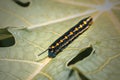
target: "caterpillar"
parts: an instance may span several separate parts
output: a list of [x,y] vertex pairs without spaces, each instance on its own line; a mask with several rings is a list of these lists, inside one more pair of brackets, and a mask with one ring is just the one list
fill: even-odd
[[56,55],[62,51],[64,50],[62,49],[64,49],[71,43],[80,35],[84,32],[92,25],[93,19],[90,15],[89,17],[87,17],[83,19],[77,24],[70,29],[66,32],[60,37],[56,40],[54,40],[56,41],[52,43],[46,50],[39,54],[37,55],[39,56],[48,50],[48,57],[52,58],[56,57]]

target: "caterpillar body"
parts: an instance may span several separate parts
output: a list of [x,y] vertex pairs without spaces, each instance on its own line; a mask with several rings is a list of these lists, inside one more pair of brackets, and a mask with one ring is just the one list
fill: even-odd
[[84,32],[92,25],[93,19],[93,18],[89,16],[89,17],[83,19],[77,24],[70,29],[66,32],[54,42],[48,47],[48,49],[47,49],[41,53],[37,55],[39,56],[43,53],[47,51],[48,50],[48,57],[52,58],[56,57],[56,55],[62,51],[64,49],[71,43],[80,35]]

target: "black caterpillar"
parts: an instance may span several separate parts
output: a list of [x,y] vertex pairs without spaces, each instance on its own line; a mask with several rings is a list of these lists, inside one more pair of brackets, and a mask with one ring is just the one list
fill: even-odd
[[89,17],[82,19],[80,22],[70,29],[60,37],[48,47],[48,49],[47,49],[41,53],[37,55],[39,56],[43,53],[47,51],[48,50],[48,57],[54,58],[56,55],[64,49],[71,43],[81,34],[87,30],[91,25],[93,21],[92,17]]

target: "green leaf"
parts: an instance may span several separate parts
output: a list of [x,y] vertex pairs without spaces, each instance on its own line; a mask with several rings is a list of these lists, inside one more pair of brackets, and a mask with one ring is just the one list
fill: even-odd
[[[1,0],[0,3],[0,33],[4,35],[0,36],[0,41],[7,38],[12,35],[15,39],[15,45],[8,47],[0,47],[0,80],[120,80],[119,74],[120,75],[119,69],[120,67],[120,26],[120,1],[118,0],[100,0],[102,1],[94,0],[38,0],[25,0],[30,1],[30,5],[27,7],[23,7],[17,4],[11,0]],[[93,25],[83,34],[72,43],[64,50],[58,54],[55,58],[47,58],[48,53],[47,52],[39,56],[37,55],[46,49],[58,38],[65,32],[80,21],[80,20],[87,16],[92,16],[94,20]],[[78,55],[82,54],[82,51],[87,49],[92,44],[93,51],[88,53],[91,54],[81,59],[76,59]],[[73,64],[68,66],[68,63],[74,59],[77,60]],[[8,28],[8,31],[3,30]],[[3,36],[6,34],[10,36]],[[24,2],[24,0],[19,1]]]

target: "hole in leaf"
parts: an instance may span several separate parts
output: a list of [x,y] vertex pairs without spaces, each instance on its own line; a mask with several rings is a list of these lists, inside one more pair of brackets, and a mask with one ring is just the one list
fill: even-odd
[[30,2],[23,2],[19,0],[13,0],[15,3],[22,7],[28,7],[30,4]]
[[81,80],[91,80],[87,77],[81,72],[80,71],[77,67],[72,67],[68,76],[68,79],[72,76],[75,71],[76,71]]
[[79,76],[82,80],[91,80],[84,75],[84,74],[79,71],[79,73],[77,70],[77,72]]
[[86,48],[75,57],[66,65],[69,66],[74,64],[77,63],[77,62],[82,60],[87,57],[92,53],[93,49],[93,47],[91,46]]
[[71,69],[69,74],[68,77],[69,78],[73,75],[74,71],[75,70]]
[[6,29],[0,29],[0,47],[9,47],[14,45],[15,43],[15,39],[11,33]]

